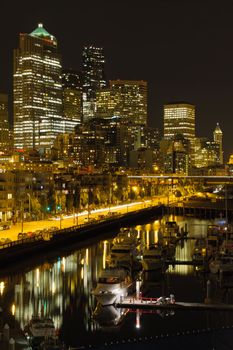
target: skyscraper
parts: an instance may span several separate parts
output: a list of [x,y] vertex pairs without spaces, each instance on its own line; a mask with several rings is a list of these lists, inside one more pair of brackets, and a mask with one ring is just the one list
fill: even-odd
[[83,62],[82,63],[83,88],[83,121],[85,122],[95,117],[96,103],[96,92],[101,89],[106,87],[106,83],[104,71],[105,64],[105,60],[103,50],[103,48],[90,45],[84,47],[82,55]]
[[184,102],[179,102],[175,103],[171,103],[164,105],[164,140],[170,140],[178,134],[182,134],[186,139],[190,141],[192,147],[193,146],[195,137],[195,106],[191,104]]
[[61,59],[57,47],[57,40],[44,29],[41,22],[36,29],[30,34],[22,33],[19,37],[19,48],[14,51],[14,144],[15,148],[23,148],[27,149],[34,148],[38,149],[42,152],[48,152],[57,134],[64,131],[64,123],[62,123],[62,95],[61,72]]
[[216,127],[213,133],[214,142],[218,144],[219,146],[219,151],[218,156],[220,165],[221,164],[223,164],[223,134],[221,129],[220,128],[219,123],[217,123]]
[[87,102],[88,101],[96,98],[96,91],[105,87],[106,87],[106,82],[104,70],[105,64],[105,59],[103,49],[102,47],[97,47],[90,45],[84,47],[82,55],[83,60],[82,64],[83,84],[83,91],[86,95]]
[[96,110],[97,116],[107,117],[116,116],[120,117],[121,121],[124,123],[129,123],[133,125],[147,125],[147,82],[143,81],[123,80],[111,80],[109,89],[103,89],[98,92],[97,93]]
[[62,74],[62,79],[63,101],[63,108],[64,126],[65,132],[70,132],[74,131],[74,127],[78,124],[80,124],[82,120],[82,84],[81,77],[79,73],[72,70],[64,70]]

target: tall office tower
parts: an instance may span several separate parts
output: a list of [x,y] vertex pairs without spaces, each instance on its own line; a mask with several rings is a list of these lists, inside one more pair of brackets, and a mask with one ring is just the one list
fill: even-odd
[[63,108],[64,126],[65,132],[70,132],[74,131],[74,127],[82,122],[82,85],[81,76],[79,73],[72,70],[64,70],[62,74],[62,79],[63,101]]
[[110,83],[110,88],[113,93],[116,105],[114,111],[114,115],[120,116],[123,122],[130,123],[138,125],[147,125],[147,82],[143,81],[119,80],[111,80]]
[[94,118],[95,114],[96,106],[96,92],[101,89],[106,87],[106,81],[104,71],[105,64],[105,60],[103,50],[103,48],[90,45],[83,48],[82,58],[83,60],[82,65],[83,87],[83,120],[84,122],[88,121],[93,118]]
[[52,144],[57,134],[64,132],[64,124],[62,121],[62,95],[61,72],[61,59],[57,47],[57,40],[44,29],[41,22],[36,29],[30,34],[20,34],[19,39],[19,48],[14,51],[14,142],[15,148],[35,148],[44,153],[49,152]]
[[120,104],[120,100],[115,91],[114,91],[110,88],[105,88],[96,92],[96,109],[95,116],[98,118],[102,118],[106,119],[114,117],[115,116],[115,110],[117,115],[116,106]]
[[186,139],[190,141],[192,149],[194,147],[195,135],[195,106],[191,104],[183,102],[171,103],[164,105],[164,140],[170,140],[178,134],[182,134]]
[[223,134],[221,129],[220,128],[219,123],[217,123],[216,127],[213,133],[214,142],[218,143],[219,145],[219,155],[218,153],[219,163],[222,164],[223,164]]
[[103,50],[103,48],[90,45],[91,46],[85,46],[83,50],[82,56],[83,60],[82,64],[83,84],[83,91],[86,95],[88,101],[94,99],[95,99],[97,90],[101,89],[106,87],[106,81],[104,72],[105,60]]
[[6,94],[0,93],[0,149],[1,151],[8,150],[9,150],[10,143],[9,130],[9,125],[8,106],[8,95]]

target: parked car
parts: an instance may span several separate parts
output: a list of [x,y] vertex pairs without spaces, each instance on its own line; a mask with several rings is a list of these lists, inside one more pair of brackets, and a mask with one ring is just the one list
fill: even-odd
[[0,240],[0,245],[8,243],[12,242],[11,241],[11,239],[7,238],[5,238],[1,237]]

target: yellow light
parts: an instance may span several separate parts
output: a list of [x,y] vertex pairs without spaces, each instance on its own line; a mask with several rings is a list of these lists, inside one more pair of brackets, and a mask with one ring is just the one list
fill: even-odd
[[89,254],[87,253],[89,253],[87,248],[86,251],[86,265],[88,265],[89,261]]
[[39,287],[39,277],[40,273],[39,269],[36,269],[36,286]]
[[11,310],[13,317],[15,314],[15,304],[12,304]]
[[103,269],[107,268],[106,267],[106,262],[107,248],[107,241],[104,241],[103,257]]
[[52,285],[52,294],[55,294],[55,290],[56,290],[55,286],[55,282],[53,280]]
[[0,281],[0,293],[2,296],[5,286],[5,284],[3,280],[1,283]]

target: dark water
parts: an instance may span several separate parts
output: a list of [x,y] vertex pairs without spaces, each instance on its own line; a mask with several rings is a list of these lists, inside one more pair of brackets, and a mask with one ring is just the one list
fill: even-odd
[[[90,294],[95,285],[101,270],[105,267],[111,241],[108,241],[101,241],[94,245],[74,252],[68,256],[60,256],[53,262],[44,261],[44,263],[28,272],[9,275],[2,279],[0,286],[0,305],[11,314],[23,329],[32,316],[43,313],[53,318],[59,336],[67,345],[75,347],[81,346],[96,348],[120,348],[135,349],[144,347],[151,348],[156,343],[159,349],[176,348],[229,349],[228,345],[233,341],[231,327],[233,323],[233,313],[228,312],[200,311],[181,311],[173,313],[158,313],[132,312],[116,309],[112,306],[96,309],[96,299]],[[203,302],[206,296],[206,283],[209,277],[195,271],[194,266],[182,265],[183,266],[170,267],[163,277],[151,272],[144,276],[142,291],[143,295],[154,297],[174,293],[177,301]],[[158,235],[159,222],[156,221],[143,226],[136,226],[132,229],[141,237],[146,244],[156,242]],[[184,222],[182,218],[177,218],[180,226],[188,225],[189,235],[198,237],[205,236],[208,222],[190,218]],[[233,294],[231,288],[227,291],[220,289],[217,282],[213,279],[211,292],[216,301],[231,303],[233,299]],[[191,260],[191,255],[195,240],[189,240],[176,247],[176,258],[180,260]],[[181,344],[190,344],[186,347]]]

